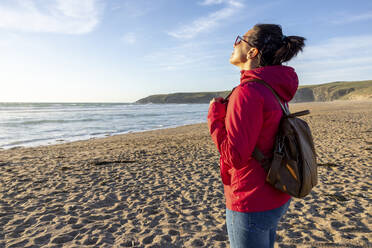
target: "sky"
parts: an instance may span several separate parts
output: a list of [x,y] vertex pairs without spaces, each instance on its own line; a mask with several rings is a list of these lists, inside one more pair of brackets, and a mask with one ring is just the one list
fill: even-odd
[[179,92],[198,92],[230,90],[239,83],[240,71],[228,62],[233,49],[233,43],[237,35],[242,35],[257,23],[273,23],[282,25],[284,35],[300,35],[307,39],[304,51],[285,65],[294,67],[299,77],[300,85],[318,84],[337,81],[372,80],[372,0],[303,1],[287,0],[132,0],[0,0],[0,102],[132,102],[152,94],[163,94]]

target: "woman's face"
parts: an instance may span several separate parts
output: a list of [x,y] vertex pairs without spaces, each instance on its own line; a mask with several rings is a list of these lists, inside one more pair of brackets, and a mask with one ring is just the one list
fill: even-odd
[[[230,58],[230,63],[234,65],[239,66],[247,62],[247,55],[251,47],[247,44],[247,42],[242,41],[238,42],[240,43],[234,44],[234,49],[232,54]],[[246,40],[252,32],[252,30],[250,30],[241,37],[245,40]]]

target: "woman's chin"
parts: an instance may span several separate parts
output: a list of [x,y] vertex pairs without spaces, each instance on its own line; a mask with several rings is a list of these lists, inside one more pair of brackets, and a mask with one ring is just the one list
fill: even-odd
[[232,65],[234,60],[233,58],[233,55],[231,55],[230,59],[229,57],[229,61]]
[[235,58],[231,57],[229,61],[232,65],[237,65],[237,61],[233,59]]

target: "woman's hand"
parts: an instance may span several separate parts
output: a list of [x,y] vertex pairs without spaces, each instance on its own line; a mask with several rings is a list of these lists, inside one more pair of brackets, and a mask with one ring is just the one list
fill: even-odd
[[[226,107],[227,105],[224,98],[222,97],[215,97],[217,98],[213,98],[210,102],[208,113],[208,118],[212,116],[215,118],[220,119],[224,119],[226,114]],[[215,103],[221,103],[219,104],[213,104]]]
[[223,103],[224,99],[223,97],[216,97],[218,98],[214,98],[210,101],[210,105],[215,102]]
[[[226,107],[227,105],[224,98],[222,97],[216,97],[218,98],[213,98],[210,102],[207,119],[208,119],[208,124],[210,132],[212,133],[211,131],[215,130],[216,127],[220,126],[224,126],[224,121],[226,114]],[[215,103],[222,103],[220,104],[213,104]]]

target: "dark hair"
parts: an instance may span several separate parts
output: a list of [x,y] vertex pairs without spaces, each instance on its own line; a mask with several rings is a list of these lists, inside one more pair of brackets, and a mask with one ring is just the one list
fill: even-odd
[[246,38],[251,46],[256,47],[259,51],[258,60],[259,58],[259,66],[278,65],[288,61],[298,54],[298,52],[303,50],[305,38],[298,36],[285,36],[283,35],[281,26],[276,24],[256,24],[253,28],[253,32]]

